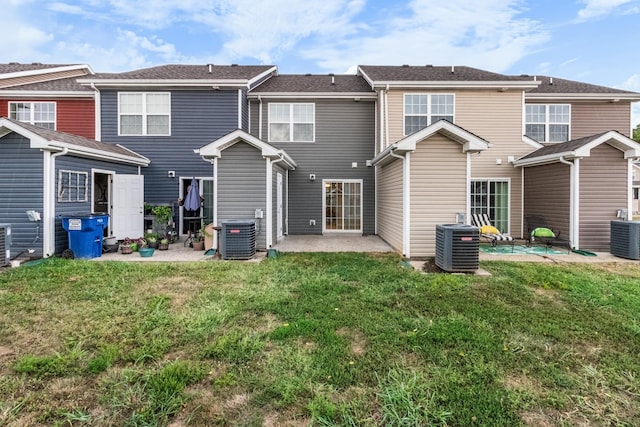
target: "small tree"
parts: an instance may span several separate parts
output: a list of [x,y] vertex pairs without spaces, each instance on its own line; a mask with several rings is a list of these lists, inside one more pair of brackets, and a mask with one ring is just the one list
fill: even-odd
[[640,142],[640,124],[638,124],[633,131],[632,135],[632,139],[638,142]]

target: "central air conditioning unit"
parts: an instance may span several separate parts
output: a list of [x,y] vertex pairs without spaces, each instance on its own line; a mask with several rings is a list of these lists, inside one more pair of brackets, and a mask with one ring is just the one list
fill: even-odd
[[610,226],[610,253],[613,255],[624,258],[636,260],[640,259],[640,221],[611,221]]
[[242,260],[250,259],[256,254],[256,228],[254,220],[227,220],[221,222],[220,248],[223,259]]
[[11,235],[11,226],[8,224],[0,224],[0,266],[9,265],[10,263],[10,257]]
[[444,224],[436,226],[436,255],[435,262],[437,266],[446,271],[451,272],[471,272],[477,270],[479,266],[479,229],[473,226],[464,224]]

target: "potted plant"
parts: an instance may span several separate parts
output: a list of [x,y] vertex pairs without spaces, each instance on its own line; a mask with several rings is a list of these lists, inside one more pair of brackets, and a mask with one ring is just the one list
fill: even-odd
[[146,248],[148,247],[147,242],[143,237],[136,239],[135,244],[136,242],[136,248],[135,246],[134,251],[136,251],[140,249],[141,248]]
[[192,238],[192,246],[195,252],[196,251],[203,251],[204,249],[205,244],[204,239],[203,229],[196,233],[195,234]]
[[125,237],[120,245],[120,250],[122,254],[131,254],[133,251],[133,244],[132,240],[128,237]]
[[158,244],[158,250],[168,250],[169,248],[169,240],[166,238],[164,238],[160,240]]
[[156,249],[158,246],[157,235],[154,233],[147,233],[146,232],[144,240],[145,239],[148,246],[150,248]]

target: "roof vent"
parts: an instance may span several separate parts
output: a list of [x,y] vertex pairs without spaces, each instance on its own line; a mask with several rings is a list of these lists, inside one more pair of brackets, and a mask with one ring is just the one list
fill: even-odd
[[551,76],[549,80],[549,85],[553,85],[553,79]]
[[34,62],[30,65],[42,65],[42,63],[38,62]]
[[424,66],[428,68],[433,68],[433,65],[432,64],[428,64]]
[[213,64],[209,64],[207,65],[208,69],[208,73],[211,74],[212,72],[212,70]]
[[455,72],[455,66],[452,65],[451,68],[451,74],[454,74]]
[[409,67],[409,65],[407,64],[403,64],[402,67]]
[[237,62],[236,64],[231,64],[232,67],[237,67],[238,66]]
[[335,76],[331,75],[331,84],[334,85],[335,85]]
[[311,76],[311,73],[306,73],[305,76]]

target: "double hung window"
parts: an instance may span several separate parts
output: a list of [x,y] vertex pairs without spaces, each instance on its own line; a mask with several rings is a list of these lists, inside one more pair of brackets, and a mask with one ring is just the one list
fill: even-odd
[[136,93],[122,92],[118,94],[119,135],[145,135],[166,136],[170,136],[171,103],[170,94],[162,92]]
[[9,102],[9,117],[13,119],[28,123],[44,128],[55,130],[56,128],[56,102]]
[[269,141],[274,142],[313,142],[315,138],[315,105],[312,103],[269,103]]
[[442,119],[454,122],[454,95],[448,94],[404,94],[404,132],[405,136],[416,132]]
[[526,104],[525,123],[525,135],[539,142],[564,142],[569,140],[570,134],[570,105],[566,104]]

